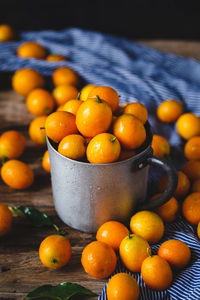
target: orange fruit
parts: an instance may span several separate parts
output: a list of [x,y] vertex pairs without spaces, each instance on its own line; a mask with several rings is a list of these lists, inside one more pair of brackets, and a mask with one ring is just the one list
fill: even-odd
[[169,156],[170,152],[170,146],[167,140],[163,137],[159,135],[153,135],[152,146],[154,155],[157,157],[162,158]]
[[24,68],[25,69],[20,69],[17,71],[15,73],[12,78],[12,86],[15,91],[16,92],[21,95],[26,96],[27,96],[30,91],[37,88],[41,88],[44,87],[45,83],[44,79],[41,74],[40,74],[36,71],[32,69]]
[[183,106],[179,101],[171,99],[163,101],[158,107],[157,110],[157,116],[159,119],[161,121],[165,123],[172,123],[176,121],[180,116],[183,112]]
[[102,133],[97,135],[89,142],[86,153],[87,153],[87,158],[90,163],[102,164],[107,163],[111,163],[117,161],[119,157],[120,153],[121,147],[119,142],[115,136],[109,133]]
[[39,88],[32,90],[28,95],[26,99],[26,105],[29,112],[34,115],[37,116],[47,115],[53,111],[55,105],[55,101],[52,95],[47,91],[43,89]]
[[39,256],[42,263],[47,267],[53,269],[58,269],[66,265],[70,259],[72,251],[72,249],[70,243],[66,237],[59,235],[50,235],[44,239],[40,245],[39,252]]
[[[186,196],[190,189],[190,182],[186,174],[185,174],[181,171],[179,171],[177,172],[178,176],[178,184],[176,190],[174,194],[174,197],[178,199],[182,198]],[[163,192],[166,188],[168,184],[168,175],[164,175],[166,176],[162,177],[159,183],[158,188],[159,192]]]
[[135,149],[141,146],[144,142],[146,138],[146,131],[141,121],[134,116],[130,114],[123,114],[117,118],[113,125],[113,132],[114,134],[118,139],[123,147],[127,149]]
[[51,62],[64,61],[66,60],[66,57],[60,54],[49,54],[46,58],[46,60]]
[[13,217],[11,212],[8,208],[8,207],[3,204],[0,204],[0,237],[4,236],[5,235],[11,230]]
[[76,99],[78,95],[78,91],[77,88],[72,85],[62,84],[64,85],[60,85],[54,88],[53,93],[53,95],[57,104],[58,105],[62,105],[66,103],[68,101],[72,99]]
[[77,129],[75,121],[75,116],[72,114],[68,112],[60,111],[52,113],[48,116],[45,123],[45,127],[47,136],[55,142],[60,142],[66,135],[77,133]]
[[191,191],[194,192],[200,192],[200,179],[196,180],[195,180],[192,185]]
[[186,220],[190,223],[194,225],[199,223],[200,221],[200,193],[196,192],[189,195],[184,199],[182,206],[182,213]]
[[139,298],[139,287],[135,278],[130,275],[131,274],[123,273],[119,273],[115,275],[109,280],[107,287],[107,296],[108,300],[138,300]]
[[130,228],[132,232],[142,237],[150,243],[156,243],[163,237],[164,233],[164,224],[162,220],[159,215],[154,212],[145,210],[144,211],[140,211],[133,215],[130,222]]
[[33,184],[34,178],[34,174],[31,168],[26,164],[25,163],[18,160],[10,160],[3,164],[3,165],[1,169],[1,175],[2,179],[6,184],[12,188],[17,189],[25,189],[29,187]]
[[[163,221],[167,223],[172,222],[177,218],[179,210],[179,204],[177,200],[173,197],[171,199],[161,206],[155,209],[155,212],[161,217]],[[151,198],[151,200],[152,200],[158,197],[161,194],[158,194]]]
[[32,41],[28,41],[20,45],[17,50],[17,55],[24,58],[28,58],[43,59],[46,57],[46,49],[41,45],[36,42]]
[[101,279],[106,278],[111,275],[114,271],[116,267],[117,262],[117,258],[115,253],[111,246],[108,245],[100,241],[94,241],[87,245],[84,249],[82,253],[81,262],[85,271],[85,272],[94,277],[97,278]]
[[185,157],[189,160],[200,160],[200,136],[195,136],[197,137],[193,137],[188,140],[185,145],[184,150]]
[[122,149],[120,153],[119,159],[117,160],[122,161],[132,157],[136,155],[136,152],[133,150],[128,150]]
[[89,84],[85,86],[81,89],[80,94],[80,100],[85,101],[89,98],[88,97],[89,94],[92,90],[93,89],[96,87],[94,84]]
[[46,137],[45,130],[44,128],[47,117],[48,116],[39,116],[32,120],[29,126],[29,135],[32,141],[38,145],[42,146],[46,145]]
[[200,161],[195,161],[191,160],[189,161],[185,164],[183,168],[183,172],[187,175],[189,179],[193,181],[194,180],[200,179]]
[[64,85],[77,85],[79,82],[79,78],[76,72],[73,70],[67,67],[64,67],[64,66],[57,69],[53,72],[52,79],[55,86]]
[[48,150],[46,150],[43,156],[42,161],[42,166],[43,168],[46,172],[50,173],[50,163],[49,154]]
[[83,102],[84,101],[82,101],[77,98],[78,99],[73,99],[68,101],[64,104],[63,111],[66,111],[71,113],[75,115],[76,115],[79,108]]
[[161,291],[167,289],[171,284],[173,277],[171,268],[167,261],[161,257],[157,255],[152,255],[154,256],[150,256],[144,260],[142,264],[141,271],[142,278],[146,284],[148,286],[154,290],[157,290]]
[[19,132],[14,130],[10,130],[3,133],[0,137],[0,158],[7,158],[12,159],[20,157],[24,151],[25,145],[25,139],[23,135]]
[[197,234],[200,239],[200,221],[197,226]]
[[140,272],[142,263],[144,259],[148,257],[147,249],[150,248],[149,244],[146,240],[139,236],[135,234],[128,235],[128,236],[123,239],[120,245],[119,250],[120,257],[122,261],[126,268],[133,272]]
[[82,135],[89,137],[93,137],[108,130],[111,124],[112,120],[112,111],[109,105],[104,101],[98,98],[93,98],[95,99],[90,99],[82,103],[82,104],[79,108],[76,115],[76,124],[78,129]]
[[96,240],[101,241],[109,245],[115,250],[119,250],[119,247],[122,240],[128,235],[129,231],[126,226],[119,222],[115,221],[109,221],[101,225],[97,232],[96,236]]
[[161,245],[158,250],[158,255],[164,259],[169,263],[171,267],[177,269],[181,269],[185,267],[189,262],[191,258],[191,252],[189,247],[183,242],[179,240],[173,239],[169,240],[168,240],[161,244]]
[[6,24],[2,24],[1,26],[0,24],[0,42],[6,42],[12,40],[14,36],[14,33],[12,27]]
[[200,121],[199,117],[192,113],[185,113],[178,118],[177,123],[177,130],[180,136],[183,138],[187,140],[195,136],[196,136],[200,135]]
[[93,88],[90,92],[87,98],[97,98],[95,97],[99,96],[99,98],[107,102],[110,106],[113,112],[118,108],[119,102],[119,97],[117,93],[113,88],[106,86],[100,86]]
[[83,138],[81,135],[76,134],[72,134],[63,138],[60,142],[58,148],[58,152],[67,157],[76,160],[81,160],[85,155],[86,149],[84,136]]
[[142,103],[136,102],[135,103],[131,103],[127,105],[124,109],[124,113],[127,114],[131,114],[138,118],[143,124],[145,124],[148,118],[148,113],[146,108]]

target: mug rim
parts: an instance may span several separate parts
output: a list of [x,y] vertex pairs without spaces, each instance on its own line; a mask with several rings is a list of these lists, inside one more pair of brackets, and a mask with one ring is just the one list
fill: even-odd
[[111,166],[120,164],[124,164],[128,162],[129,161],[135,161],[135,162],[141,159],[141,157],[144,157],[149,151],[151,147],[153,137],[152,130],[150,123],[147,121],[145,124],[145,128],[147,133],[147,137],[146,142],[148,139],[148,143],[144,150],[143,150],[137,154],[131,157],[121,161],[118,161],[110,163],[105,163],[101,164],[85,162],[72,159],[65,156],[58,152],[53,145],[51,139],[50,140],[46,134],[46,138],[47,144],[49,146],[51,150],[53,150],[56,154],[62,158],[67,160],[75,164],[83,165],[92,167],[97,166]]

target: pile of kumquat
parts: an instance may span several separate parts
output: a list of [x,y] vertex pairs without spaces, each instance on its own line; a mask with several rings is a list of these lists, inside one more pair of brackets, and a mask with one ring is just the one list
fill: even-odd
[[[15,92],[25,97],[25,104],[28,110],[34,117],[29,126],[28,132],[31,140],[39,147],[46,147],[46,136],[51,140],[60,154],[71,159],[94,164],[106,164],[128,159],[136,155],[144,144],[147,136],[145,124],[148,119],[148,112],[144,104],[139,102],[127,103],[120,105],[120,98],[117,91],[109,86],[97,86],[93,83],[88,84],[80,89],[80,79],[78,74],[69,67],[59,65],[54,71],[52,75],[53,90],[48,89],[44,76],[35,70],[27,68],[17,70],[12,78],[12,86]],[[178,171],[178,185],[172,198],[166,203],[153,211],[140,211],[133,215],[130,221],[130,230],[123,224],[112,220],[103,224],[97,231],[96,240],[88,244],[82,251],[81,262],[84,269],[88,274],[96,278],[107,278],[115,271],[117,263],[117,251],[124,266],[131,272],[140,272],[146,285],[155,290],[165,290],[172,284],[174,273],[184,268],[191,262],[191,250],[184,242],[174,239],[164,241],[159,248],[156,255],[152,255],[151,245],[159,242],[165,235],[165,224],[176,221],[180,215],[190,224],[194,226],[200,239],[200,118],[185,109],[186,102],[169,99],[162,102],[157,108],[157,119],[161,122],[171,124],[176,123],[176,130],[185,143],[183,151],[187,161],[182,169]],[[0,139],[1,179],[12,189],[27,189],[34,183],[34,173],[28,164],[19,159],[24,151],[26,142],[23,134],[16,130],[10,130],[2,133]],[[67,264],[72,254],[72,246],[66,237],[56,234],[46,237],[42,242],[39,249],[39,256],[42,263],[47,267],[54,269],[60,268]],[[107,294],[108,300],[135,300],[139,298],[139,287],[134,277],[127,273],[118,273],[109,280],[107,288]],[[69,59],[61,54],[48,53],[47,49],[35,41],[30,41],[22,44],[18,47],[16,55],[22,58],[29,58],[42,59],[52,63],[65,61]],[[154,134],[152,144],[154,155],[161,158],[170,159],[171,147],[167,139],[160,135]],[[0,237],[7,235],[11,229],[13,217],[11,212],[6,205],[0,203]],[[5,42],[13,39],[14,35],[13,29],[7,25],[0,25],[0,42]],[[157,192],[149,201],[153,201],[161,193],[165,190],[169,179],[165,175],[159,182]],[[48,151],[45,149],[41,164],[45,171],[50,173],[50,163]]]

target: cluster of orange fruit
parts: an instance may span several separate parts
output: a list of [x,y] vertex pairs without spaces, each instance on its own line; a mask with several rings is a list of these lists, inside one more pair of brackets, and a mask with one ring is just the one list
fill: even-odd
[[[197,228],[200,228],[200,188],[200,118],[196,115],[192,113],[184,113],[184,104],[175,100],[167,100],[160,104],[157,109],[157,116],[160,121],[166,123],[172,123],[176,122],[176,129],[179,134],[186,142],[184,148],[184,152],[185,156],[188,160],[183,167],[183,169],[178,171],[178,184],[174,196],[163,206],[157,209],[157,212],[163,217],[165,221],[173,221],[176,217],[177,212],[181,209],[178,200],[184,199],[182,206],[182,213],[187,221],[194,225],[199,224]],[[160,136],[153,136],[153,145],[154,155],[161,157],[170,156],[170,146],[167,140]],[[158,187],[158,192],[163,192],[168,184],[168,177],[164,176],[160,181]]]
[[[17,50],[17,55],[23,58],[24,58],[45,59],[50,62],[65,61],[66,57],[60,54],[48,54],[48,51],[43,46],[38,43],[34,41],[28,41],[30,42],[25,42],[21,44]],[[6,24],[1,24],[0,27],[0,42],[8,42],[14,39],[15,38],[15,34],[14,30],[10,25]]]
[[[147,109],[140,103],[129,105],[124,109],[124,115],[116,118],[123,109],[119,104],[119,97],[116,91],[109,87],[96,87],[93,85],[88,85],[81,90],[80,99],[77,97],[78,93],[77,86],[79,79],[76,73],[68,67],[62,67],[54,71],[52,78],[55,88],[52,93],[44,89],[45,82],[43,77],[36,70],[26,69],[18,70],[13,77],[12,83],[14,91],[26,97],[26,104],[30,113],[37,117],[30,123],[29,134],[32,140],[42,146],[45,142],[45,131],[39,128],[45,127],[47,135],[55,142],[60,142],[58,150],[61,154],[73,159],[80,160],[84,158],[86,152],[88,161],[94,163],[109,163],[129,157],[136,153],[132,150],[141,146],[146,137],[146,132],[143,125],[147,119]],[[47,56],[47,50],[41,45],[31,40],[20,45],[17,50],[17,55],[23,58],[45,59]],[[52,114],[47,118],[45,117],[53,111],[56,105],[60,107],[56,110],[60,111]],[[9,36],[5,35],[4,41],[9,40]],[[6,30],[6,25],[3,25],[2,32]],[[125,150],[121,152],[121,144]],[[97,153],[97,145],[99,145],[99,150]],[[90,138],[96,138],[90,142]],[[87,142],[89,144],[86,150]]]
[[[43,76],[36,71],[31,69],[19,69],[12,78],[13,89],[21,95],[26,96],[30,93],[30,94],[27,98],[27,107],[30,111],[30,112],[39,117],[32,121],[29,128],[29,135],[34,142],[39,145],[45,145],[45,133],[40,131],[40,127],[44,126],[46,115],[54,109],[55,105],[55,99],[49,92],[43,89],[45,82]],[[15,189],[24,189],[29,187],[33,184],[34,178],[34,174],[31,168],[24,162],[17,160],[24,152],[25,144],[25,138],[21,133],[15,130],[11,130],[3,133],[0,138],[0,158],[3,162],[8,159],[10,160],[4,163],[1,169],[1,177],[6,184]],[[20,45],[16,54],[22,58],[46,59],[48,61],[59,61],[66,60],[66,58],[59,54],[48,54],[48,51],[38,43],[30,41],[31,42],[26,42]],[[6,42],[14,39],[15,36],[14,31],[11,26],[4,24],[0,25],[0,42]],[[42,164],[43,168],[50,173],[50,164],[48,152],[47,150],[43,157]],[[69,89],[73,93],[72,97],[78,93],[74,86],[70,86]],[[59,79],[62,81],[62,74],[60,75],[55,75],[55,81]],[[69,72],[71,72],[73,77],[74,72],[69,69]],[[76,79],[78,75],[74,75]]]
[[[91,243],[86,246],[82,253],[82,265],[87,273],[96,278],[105,278],[111,275],[115,271],[117,259],[115,252],[119,250],[119,256],[125,267],[132,272],[140,272],[145,283],[151,288],[157,290],[165,290],[171,285],[173,278],[173,271],[177,271],[187,266],[191,258],[191,252],[188,246],[183,242],[179,240],[173,239],[168,240],[162,243],[158,250],[157,255],[152,255],[150,245],[159,242],[163,237],[165,228],[164,223],[172,222],[177,218],[179,210],[179,203],[173,196],[168,202],[154,211],[141,211],[136,213],[130,220],[130,229],[132,233],[131,235],[128,229],[121,223],[114,221],[110,221],[102,225],[97,232],[96,237],[97,241]],[[107,294],[108,300],[114,300],[123,299],[127,300],[139,298],[139,288],[137,282],[131,275],[123,273],[118,273],[112,277],[108,283],[107,290]],[[200,193],[193,193],[184,199],[182,205],[182,213],[186,220],[193,225],[197,225],[197,234],[200,239]],[[183,195],[182,182],[179,175],[179,185],[175,194],[185,196],[187,193],[186,189]],[[150,199],[151,202],[157,195]]]
[[[163,290],[169,287],[173,279],[173,270],[176,271],[186,267],[191,258],[191,252],[188,246],[184,242],[174,239],[168,240],[162,243],[158,250],[157,255],[152,255],[150,245],[158,242],[164,237],[164,218],[155,212],[149,211],[140,211],[133,215],[130,221],[130,229],[132,233],[130,233],[127,227],[121,223],[116,221],[109,221],[100,226],[96,235],[97,240],[90,243],[84,248],[82,253],[81,262],[86,272],[90,275],[96,278],[106,278],[112,274],[116,268],[117,260],[116,251],[119,251],[120,258],[126,268],[133,272],[140,272],[145,283],[151,288],[157,290]],[[47,267],[53,269],[61,268],[69,262],[72,252],[71,244],[66,237],[58,235],[50,235],[43,240],[39,249],[39,256],[42,263]],[[118,273],[111,278],[108,284],[107,292],[108,300],[121,300],[123,295],[124,300],[138,299],[139,295],[139,288],[137,282],[131,275],[123,273]],[[12,214],[8,208],[4,205],[0,203],[0,236],[7,234],[11,228],[12,222]],[[187,206],[186,211],[192,211],[189,205],[193,205],[196,199],[186,199],[182,204]],[[198,235],[200,238],[200,226],[198,226]]]
[[[33,69],[19,69],[12,78],[13,89],[18,93],[26,97],[26,104],[29,112],[35,116],[29,127],[30,138],[38,145],[42,146],[46,144],[45,134],[55,142],[59,143],[58,150],[61,154],[72,159],[85,161],[85,154],[89,163],[109,163],[129,158],[135,155],[147,137],[144,125],[148,117],[146,107],[140,103],[131,103],[121,107],[119,103],[119,97],[116,91],[110,87],[101,87],[90,84],[84,87],[79,93],[78,88],[79,78],[76,72],[67,67],[60,67],[53,72],[52,79],[55,87],[52,93],[44,89],[45,83],[43,76]],[[131,218],[130,227],[132,233],[121,223],[114,221],[107,222],[100,227],[96,236],[97,240],[87,245],[83,251],[81,261],[86,273],[98,278],[105,278],[112,274],[116,267],[117,260],[115,251],[119,251],[120,258],[129,271],[137,272],[141,271],[142,277],[147,285],[154,289],[160,290],[165,289],[172,283],[172,269],[179,269],[184,267],[188,264],[191,255],[190,250],[185,243],[175,240],[166,241],[160,247],[157,254],[152,256],[150,244],[157,243],[164,235],[164,223],[175,221],[180,210],[187,221],[193,225],[197,225],[197,233],[200,238],[200,118],[193,113],[184,113],[184,107],[181,102],[174,100],[168,100],[161,103],[157,110],[157,116],[161,122],[168,123],[177,122],[177,130],[181,137],[186,140],[184,152],[188,161],[180,172],[178,170],[178,185],[174,195],[167,203],[152,212],[146,211],[138,212]],[[25,148],[25,138],[20,132],[14,130],[3,133],[0,138],[0,159],[10,159],[2,165],[1,174],[3,181],[11,187],[17,189],[24,189],[32,185],[34,178],[33,172],[28,165],[18,160]],[[40,259],[45,266],[55,269],[63,266],[68,263],[72,252],[70,243],[64,236],[53,235],[48,237],[41,243],[39,251]],[[127,300],[139,298],[139,288],[134,278],[128,274],[120,273],[111,278],[108,284],[107,292],[108,300],[121,299]],[[49,61],[65,60],[64,56],[51,54],[49,57],[45,48],[34,41],[21,44],[16,53],[23,58],[47,59]],[[155,156],[166,157],[170,155],[170,145],[164,137],[154,134],[152,145]],[[0,203],[0,236],[7,234],[12,227],[12,212],[4,205]],[[6,41],[14,38],[12,29],[3,24],[0,28],[0,41]],[[48,151],[46,151],[42,162],[43,168],[50,173],[50,165]],[[159,193],[163,191],[167,184],[168,179],[165,175],[160,181],[158,188]],[[184,199],[180,208],[180,199]],[[149,200],[154,201],[156,195]]]
[[[157,290],[164,290],[168,288],[172,282],[173,278],[173,271],[177,271],[186,267],[191,258],[191,252],[188,246],[184,242],[174,239],[168,240],[162,243],[156,255],[152,255],[150,245],[158,242],[164,236],[164,224],[161,218],[155,212],[145,211],[137,212],[131,219],[130,224],[131,234],[126,226],[119,222],[115,221],[110,221],[103,224],[98,230],[96,236],[97,241],[90,242],[83,250],[81,260],[84,270],[90,275],[96,278],[107,278],[114,272],[117,264],[117,257],[116,252],[118,252],[121,260],[126,268],[133,272],[140,272],[145,283],[151,288]],[[67,264],[72,253],[70,243],[65,237],[53,235],[43,240],[40,246],[39,253],[42,263],[49,268],[56,269],[61,267]],[[123,273],[118,273],[111,278],[108,284],[107,291],[108,300],[130,300],[139,298],[139,288],[137,282],[131,275]]]
[[[180,137],[187,141],[185,145],[184,150],[185,155],[188,160],[200,160],[200,118],[193,113],[187,112],[189,113],[184,113],[185,102],[180,102],[176,100],[171,99],[163,102],[158,106],[157,111],[157,116],[160,121],[166,123],[170,124],[176,122],[176,127],[178,134],[179,132]],[[154,151],[154,155],[162,158],[170,156],[170,146],[167,140],[163,137],[159,135],[154,135],[152,145]]]
[[[74,99],[67,101],[61,111],[54,112],[47,117],[45,124],[46,134],[52,140],[57,143],[59,142],[58,148],[58,152],[67,157],[76,160],[84,160],[86,153],[87,159],[90,163],[109,163],[124,159],[133,156],[135,152],[144,142],[146,138],[146,133],[144,124],[147,120],[147,111],[143,104],[139,103],[133,103],[129,104],[124,108],[119,106],[119,97],[116,91],[110,87],[104,86],[95,87],[90,85],[90,91],[86,100]],[[120,111],[122,115],[118,116],[116,111]],[[80,99],[82,94],[81,92]],[[122,146],[123,150],[121,151]]]
[[[2,160],[1,175],[2,180],[9,186],[15,189],[23,189],[27,188],[31,186],[34,180],[34,174],[31,168],[25,163],[17,159],[23,154],[25,147],[25,139],[23,135],[19,132],[14,130],[10,130],[3,133],[0,137],[0,159]],[[6,163],[5,160],[9,160]]]

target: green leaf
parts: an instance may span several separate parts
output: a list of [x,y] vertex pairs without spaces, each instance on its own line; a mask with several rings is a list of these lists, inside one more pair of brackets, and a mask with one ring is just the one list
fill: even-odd
[[33,207],[25,206],[15,206],[13,207],[9,207],[12,212],[20,216],[23,216],[27,218],[31,225],[38,227],[48,226],[52,226],[54,225],[53,222],[50,217],[49,217],[44,213],[40,212],[40,211]]
[[48,298],[62,300],[69,300],[72,296],[79,295],[97,296],[96,294],[80,285],[79,285],[75,283],[68,282],[64,282],[55,286],[49,285],[44,285],[39,287],[28,293],[24,299],[25,300],[41,298],[43,297]]
[[59,235],[65,235],[65,232],[61,229],[55,224],[53,222],[51,218],[44,213],[40,212],[40,211],[33,207],[27,206],[17,206],[11,207],[9,206],[10,211],[17,215],[21,217],[26,217],[24,218],[28,219],[29,223],[34,226],[37,227],[51,226],[56,230]]

